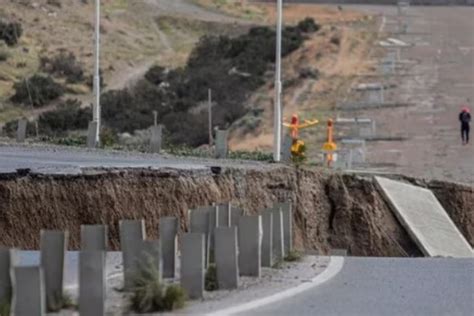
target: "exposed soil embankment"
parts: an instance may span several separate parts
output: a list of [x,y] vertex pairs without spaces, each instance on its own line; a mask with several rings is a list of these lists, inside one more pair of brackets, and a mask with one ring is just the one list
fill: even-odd
[[[295,240],[297,248],[315,249],[326,251],[332,247],[349,249],[352,255],[373,256],[416,256],[421,254],[383,200],[370,177],[327,173],[311,170],[296,170],[290,167],[265,170],[224,169],[217,174],[207,170],[192,171],[174,170],[133,170],[101,173],[92,175],[6,175],[0,176],[0,244],[25,249],[37,249],[40,229],[68,229],[70,233],[70,247],[75,248],[79,247],[79,229],[81,224],[105,223],[109,225],[112,248],[118,247],[118,222],[122,219],[145,218],[148,238],[157,238],[160,216],[176,216],[180,218],[182,230],[187,228],[186,217],[188,209],[221,201],[229,201],[243,208],[247,214],[254,214],[278,201],[289,199],[293,200]],[[450,183],[434,182],[417,184],[431,187],[470,243],[474,244],[473,217],[474,193],[472,188]]]

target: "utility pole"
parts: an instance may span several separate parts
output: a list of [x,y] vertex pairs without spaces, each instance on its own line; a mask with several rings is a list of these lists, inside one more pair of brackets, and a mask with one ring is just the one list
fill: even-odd
[[209,146],[212,147],[213,145],[212,123],[212,90],[210,89],[208,89],[208,123],[209,141]]
[[281,153],[281,133],[282,117],[281,110],[282,112],[281,103],[282,86],[281,81],[281,58],[282,36],[282,0],[277,0],[277,9],[276,50],[276,62],[275,85],[275,93],[274,116],[274,139],[273,158],[275,162],[279,162]]
[[93,117],[93,121],[97,123],[96,132],[95,138],[96,146],[99,144],[100,140],[101,117],[100,98],[100,45],[100,0],[96,0],[96,10],[95,33],[95,60],[94,83],[94,94]]

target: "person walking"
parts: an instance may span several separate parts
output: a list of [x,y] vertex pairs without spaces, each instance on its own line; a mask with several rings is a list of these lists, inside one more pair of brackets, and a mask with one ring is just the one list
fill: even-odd
[[471,115],[468,107],[467,106],[462,108],[461,112],[459,115],[459,120],[461,124],[461,134],[462,144],[465,145],[469,143],[469,135],[470,129]]

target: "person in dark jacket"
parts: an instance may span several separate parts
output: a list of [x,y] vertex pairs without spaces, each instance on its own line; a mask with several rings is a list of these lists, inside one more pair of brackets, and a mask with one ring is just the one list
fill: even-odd
[[459,116],[459,120],[461,124],[461,136],[463,145],[465,145],[469,143],[469,137],[470,127],[471,117],[469,109],[467,107],[463,107]]

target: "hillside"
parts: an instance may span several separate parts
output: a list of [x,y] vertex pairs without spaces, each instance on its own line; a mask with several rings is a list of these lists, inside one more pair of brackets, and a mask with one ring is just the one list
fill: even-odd
[[[54,0],[35,1],[9,1],[0,11],[2,19],[21,22],[23,33],[17,45],[12,47],[2,46],[0,50],[8,55],[7,61],[0,62],[0,125],[22,116],[26,116],[33,120],[41,114],[52,110],[63,100],[70,98],[78,100],[86,108],[91,102],[90,78],[93,61],[93,25],[94,7],[92,1],[70,0],[63,1],[59,7]],[[102,9],[102,42],[101,67],[106,85],[105,91],[127,89],[140,81],[153,64],[170,70],[185,66],[189,55],[202,35],[229,35],[234,37],[245,33],[253,25],[275,25],[275,9],[273,5],[261,4],[250,4],[246,1],[219,1],[197,0],[128,2],[121,0],[105,0]],[[323,120],[332,115],[332,109],[337,99],[342,98],[358,73],[364,68],[369,49],[376,36],[374,19],[359,13],[328,6],[291,5],[284,8],[285,25],[295,25],[305,17],[313,18],[322,28],[316,33],[305,37],[304,45],[291,53],[283,61],[284,95],[284,110],[286,118],[296,111],[304,118],[316,118]],[[46,71],[40,62],[44,57],[53,58],[61,53],[73,55],[84,72],[84,81],[71,83],[56,74],[53,79],[66,86],[65,95],[41,108],[32,109],[27,103],[23,106],[14,105],[8,100],[13,94],[13,84],[30,77],[35,73]],[[265,83],[248,95],[244,107],[247,113],[231,125],[231,150],[268,150],[271,145],[273,92],[273,75],[271,69],[264,74]],[[310,152],[319,148],[320,138],[310,137]],[[127,104],[132,113],[144,113],[144,107]],[[323,129],[319,128],[309,131],[310,135],[322,135]],[[146,125],[149,120],[145,119],[139,126]],[[195,110],[186,115],[195,115]],[[221,106],[217,97],[217,107]]]
[[[108,89],[117,89],[140,78],[151,65],[158,64],[173,67],[181,66],[186,62],[188,54],[201,35],[211,31],[232,32],[238,27],[231,25],[238,19],[197,6],[189,1],[142,1],[102,0],[101,55],[101,66]],[[29,112],[27,108],[18,108],[9,104],[8,99],[13,93],[12,87],[14,83],[27,77],[40,70],[40,61],[42,57],[52,57],[62,52],[72,53],[85,71],[86,77],[91,75],[93,63],[94,24],[94,1],[72,0],[57,1],[45,0],[31,1],[23,0],[19,1],[3,0],[0,9],[0,19],[7,21],[15,21],[21,24],[23,32],[17,45],[9,47],[0,42],[0,52],[9,58],[0,62],[0,125],[24,112]],[[68,93],[84,101],[89,101],[90,87],[85,83],[68,86]],[[222,28],[221,24],[229,25]]]

